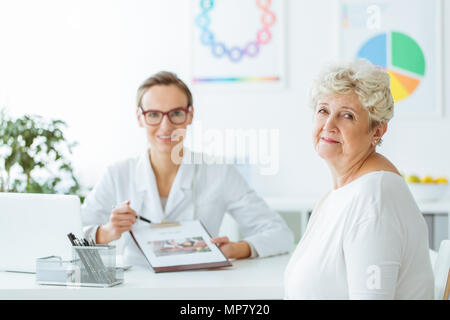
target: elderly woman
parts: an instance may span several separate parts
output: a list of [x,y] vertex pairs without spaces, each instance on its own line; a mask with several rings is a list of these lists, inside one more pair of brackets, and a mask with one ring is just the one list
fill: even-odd
[[285,271],[285,299],[433,299],[433,274],[429,256],[427,226],[405,182],[394,165],[375,150],[387,129],[387,124],[393,115],[393,100],[390,90],[389,76],[384,70],[364,60],[335,66],[324,71],[315,83],[311,92],[311,102],[314,112],[313,123],[313,144],[318,155],[325,160],[330,169],[334,188],[317,203],[306,230]]

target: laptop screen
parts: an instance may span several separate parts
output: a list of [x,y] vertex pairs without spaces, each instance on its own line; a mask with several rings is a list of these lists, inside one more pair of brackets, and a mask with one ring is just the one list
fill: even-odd
[[80,201],[77,196],[67,195],[31,194],[9,193],[0,193],[0,271],[35,272],[37,258],[54,255],[59,256],[65,260],[71,260],[71,245],[67,237],[67,233],[73,233],[77,236],[82,237],[82,230],[80,212]]

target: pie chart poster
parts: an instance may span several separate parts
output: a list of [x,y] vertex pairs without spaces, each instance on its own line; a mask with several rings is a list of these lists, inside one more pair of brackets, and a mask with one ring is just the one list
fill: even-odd
[[192,67],[191,72],[193,84],[198,88],[223,88],[244,89],[248,88],[265,89],[283,88],[285,84],[284,45],[284,0],[192,0]]
[[393,1],[383,0],[375,1],[353,0],[341,0],[340,5],[339,35],[340,51],[341,57],[347,60],[364,58],[384,68],[390,74],[391,88],[395,103],[394,115],[404,118],[413,117],[442,116],[442,108],[441,53],[441,28],[440,12],[441,2],[437,0],[397,0]]

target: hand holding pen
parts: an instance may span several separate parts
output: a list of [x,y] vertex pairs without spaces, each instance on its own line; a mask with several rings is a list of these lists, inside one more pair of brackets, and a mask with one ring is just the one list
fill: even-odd
[[96,243],[102,244],[106,244],[112,241],[119,239],[123,233],[131,230],[133,225],[137,222],[137,218],[148,223],[151,223],[151,221],[138,215],[135,210],[130,207],[131,201],[126,201],[112,208],[110,217],[108,223],[103,225],[98,228],[96,238]]
[[119,239],[124,232],[130,231],[137,220],[137,213],[130,206],[130,201],[126,201],[112,208],[108,223],[101,226],[97,229],[96,242],[100,244],[106,244],[112,241]]

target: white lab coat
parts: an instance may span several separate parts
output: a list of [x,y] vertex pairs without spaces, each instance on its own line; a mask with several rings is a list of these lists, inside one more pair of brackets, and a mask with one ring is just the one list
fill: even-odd
[[[237,222],[243,237],[257,253],[261,257],[279,254],[291,251],[294,245],[293,234],[282,218],[274,211],[269,208],[266,204],[248,185],[233,165],[221,164],[189,164],[185,161],[202,155],[185,150],[185,155],[176,175],[167,200],[165,211],[163,211],[154,173],[146,151],[137,157],[118,162],[106,168],[106,171],[86,199],[82,207],[81,214],[86,238],[95,239],[95,234],[98,226],[108,222],[112,207],[130,199],[130,206],[140,215],[156,223],[166,220],[175,221],[198,219],[202,222],[212,236],[222,236],[218,234],[225,212],[230,213]],[[127,231],[122,235],[124,242],[124,251],[125,261],[132,264],[145,264],[145,261]]]

